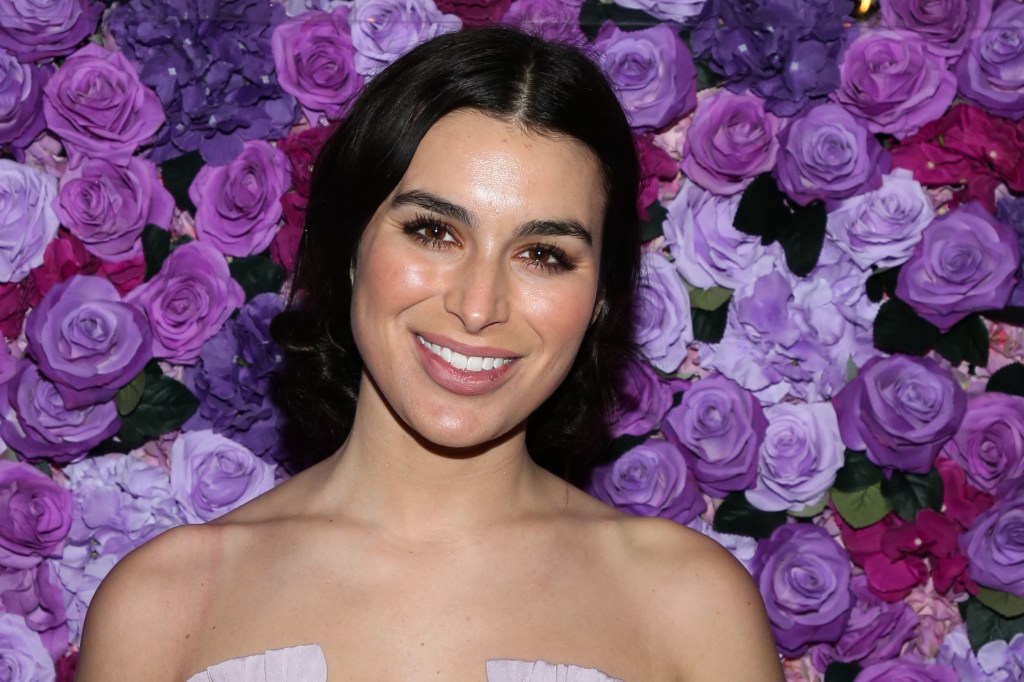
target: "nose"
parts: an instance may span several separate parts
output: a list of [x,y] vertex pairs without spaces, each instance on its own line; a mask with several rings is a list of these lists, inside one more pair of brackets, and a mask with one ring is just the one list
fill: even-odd
[[479,259],[467,258],[452,275],[452,281],[446,292],[444,299],[445,310],[460,320],[465,330],[470,333],[477,333],[489,326],[507,321],[509,312],[507,271],[500,264],[486,259]]

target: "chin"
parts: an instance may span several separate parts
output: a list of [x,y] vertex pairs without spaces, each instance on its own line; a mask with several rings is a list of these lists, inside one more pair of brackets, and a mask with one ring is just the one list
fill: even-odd
[[431,419],[402,420],[409,434],[427,449],[441,455],[460,458],[476,456],[494,447],[507,442],[522,434],[525,429],[525,421],[507,430],[471,428],[467,426],[467,422],[472,420],[446,419],[437,420],[436,417]]

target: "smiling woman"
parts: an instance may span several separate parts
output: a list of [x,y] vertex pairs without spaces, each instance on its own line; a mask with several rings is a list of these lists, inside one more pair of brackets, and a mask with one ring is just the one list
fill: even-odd
[[289,356],[280,386],[316,465],[213,523],[170,530],[122,560],[103,583],[90,608],[78,670],[80,680],[303,681],[432,679],[519,682],[643,680],[779,680],[781,675],[759,594],[744,569],[719,545],[672,521],[627,517],[560,479],[604,446],[616,370],[633,352],[630,338],[639,251],[636,217],[637,163],[627,121],[600,71],[580,51],[505,29],[481,29],[443,36],[420,46],[374,77],[322,153],[317,164],[289,311],[276,318],[273,331]]

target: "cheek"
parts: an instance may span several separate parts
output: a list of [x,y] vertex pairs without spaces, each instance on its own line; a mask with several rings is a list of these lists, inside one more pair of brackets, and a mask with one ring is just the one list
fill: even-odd
[[593,314],[596,297],[596,286],[581,285],[565,286],[559,284],[541,289],[535,289],[522,298],[522,312],[532,321],[532,325],[548,343],[557,343],[565,346],[566,350],[573,349],[581,342],[590,324]]

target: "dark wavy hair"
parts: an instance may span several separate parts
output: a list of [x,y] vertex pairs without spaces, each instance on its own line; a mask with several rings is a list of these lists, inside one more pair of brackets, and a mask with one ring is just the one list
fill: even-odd
[[577,48],[541,39],[509,28],[489,27],[442,35],[413,49],[372,78],[323,148],[314,167],[308,208],[287,310],[274,319],[270,332],[285,353],[285,366],[275,382],[275,396],[288,416],[284,440],[292,469],[301,469],[338,449],[352,426],[362,366],[350,326],[351,287],[350,268],[366,224],[402,179],[423,136],[439,119],[456,110],[469,109],[512,122],[536,133],[575,140],[591,151],[600,163],[606,198],[599,277],[602,308],[586,334],[567,380],[527,419],[527,447],[537,463],[569,480],[579,481],[608,444],[606,419],[614,408],[617,370],[637,353],[632,339],[633,299],[639,265],[640,247],[636,206],[640,172],[631,131],[613,90],[598,67]]

